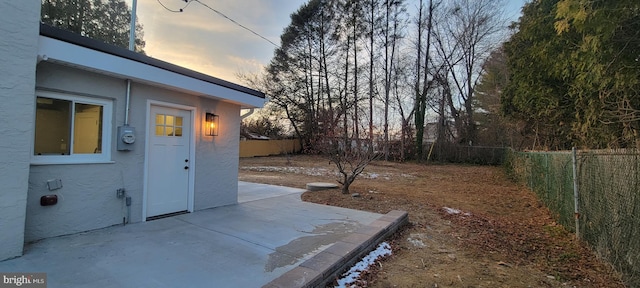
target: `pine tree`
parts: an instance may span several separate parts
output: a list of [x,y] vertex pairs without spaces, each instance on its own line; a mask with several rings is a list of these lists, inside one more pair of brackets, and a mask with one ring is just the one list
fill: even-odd
[[[129,38],[131,11],[127,4],[122,0],[42,0],[41,19],[43,23],[67,30],[78,34],[110,44],[125,48],[129,46]],[[144,53],[143,49],[145,45],[143,38],[143,26],[136,21],[136,28],[135,51]]]

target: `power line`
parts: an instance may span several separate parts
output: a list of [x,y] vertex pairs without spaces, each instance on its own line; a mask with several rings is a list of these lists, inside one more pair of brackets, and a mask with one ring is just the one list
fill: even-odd
[[233,23],[246,30],[263,39],[275,46],[279,48],[279,46],[275,43],[263,36],[249,28],[241,24],[217,10],[200,1],[201,0],[192,0],[189,2],[193,1],[197,2],[202,5],[221,16],[227,19]]
[[187,4],[181,8],[177,10],[175,10],[171,9],[166,6],[159,0],[156,1],[165,9],[170,12],[177,13],[183,12],[183,10],[187,8],[191,3],[193,1],[185,1],[183,2],[187,2]]
[[268,42],[277,48],[280,48],[279,45],[251,29],[243,25],[219,11],[204,3],[199,0],[182,0],[187,3],[184,7],[177,10],[173,10],[167,7],[159,0],[157,1],[162,7],[171,12],[178,13],[183,12],[192,2],[196,2],[214,12],[220,16],[227,19],[236,25],[242,28],[259,37]]

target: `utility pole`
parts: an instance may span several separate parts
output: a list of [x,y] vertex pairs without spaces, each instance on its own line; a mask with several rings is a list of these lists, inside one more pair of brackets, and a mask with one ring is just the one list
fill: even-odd
[[134,51],[135,49],[135,38],[136,18],[136,14],[137,0],[132,0],[132,4],[131,17],[130,25],[129,44],[129,50]]

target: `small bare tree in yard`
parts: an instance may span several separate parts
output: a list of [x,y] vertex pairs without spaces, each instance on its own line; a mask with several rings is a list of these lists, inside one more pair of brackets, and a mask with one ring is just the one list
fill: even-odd
[[337,181],[343,186],[341,190],[343,194],[348,194],[350,186],[364,170],[369,163],[379,158],[380,154],[376,152],[368,147],[363,147],[360,145],[355,145],[356,140],[340,138],[342,139],[328,139],[321,142],[318,146],[323,150],[322,153],[337,167],[340,177]]

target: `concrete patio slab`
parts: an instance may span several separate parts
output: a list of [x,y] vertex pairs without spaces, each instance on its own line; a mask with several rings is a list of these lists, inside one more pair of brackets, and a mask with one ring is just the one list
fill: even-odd
[[[350,262],[355,262],[358,251],[365,251],[394,229],[389,227],[406,222],[406,213],[394,212],[385,215],[304,202],[300,200],[301,189],[241,182],[239,186],[239,204],[215,208],[153,221],[117,226],[71,235],[46,239],[27,245],[23,257],[0,262],[0,272],[46,272],[48,288],[63,287],[289,287],[317,286]],[[337,255],[346,250],[347,255]]]
[[255,183],[240,181],[238,183],[238,202],[241,203],[258,200],[280,196],[305,192],[306,190],[302,189],[289,187]]

